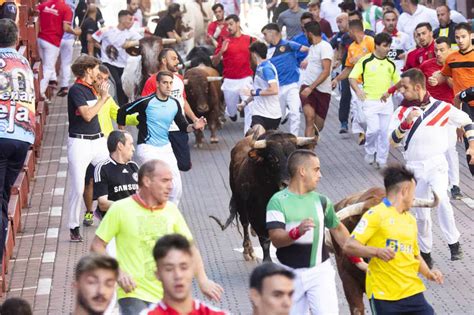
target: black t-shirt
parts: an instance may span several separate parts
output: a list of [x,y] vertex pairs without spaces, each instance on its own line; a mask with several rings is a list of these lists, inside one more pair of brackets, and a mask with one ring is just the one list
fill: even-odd
[[[74,24],[77,25],[81,25],[83,20],[86,16],[87,10],[87,5],[85,0],[80,0],[76,7],[75,12],[75,16],[76,16],[78,20],[78,24]],[[103,27],[105,22],[103,18],[102,14],[99,8],[97,8],[96,19],[96,21],[100,23]]]
[[[87,54],[88,50],[87,45],[88,45],[87,36],[88,34],[92,35],[93,34],[99,29],[97,21],[95,21],[91,18],[90,17],[86,17],[81,27],[82,32],[80,36],[81,45],[82,45],[81,53]],[[96,54],[100,52],[100,49],[96,48],[94,48],[94,55],[98,55]]]
[[101,132],[101,131],[97,115],[93,117],[93,118],[90,122],[86,122],[82,117],[78,109],[81,106],[94,106],[97,102],[97,97],[93,92],[92,88],[82,84],[78,83],[74,83],[71,87],[68,94],[68,107],[69,129],[69,133],[82,134],[96,134]]
[[120,164],[116,162],[110,157],[109,158],[98,164],[95,169],[94,174],[94,199],[107,195],[109,200],[114,201],[120,200],[128,197],[134,194],[138,189],[138,166],[135,162],[131,161],[126,164]]
[[175,30],[176,22],[176,20],[169,14],[160,19],[157,25],[155,30],[154,35],[163,38],[169,38],[167,33],[172,31]]

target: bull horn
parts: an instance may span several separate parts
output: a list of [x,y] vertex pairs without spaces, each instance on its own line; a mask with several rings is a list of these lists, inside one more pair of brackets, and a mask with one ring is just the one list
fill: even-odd
[[163,45],[167,45],[174,44],[176,43],[176,39],[166,38],[162,38],[162,41]]
[[223,77],[219,76],[208,76],[207,79],[208,82],[221,81]]
[[433,193],[433,200],[431,200],[416,198],[414,199],[412,207],[420,207],[433,208],[437,207],[439,203],[439,199],[438,195],[434,192]]
[[359,203],[353,204],[346,207],[337,212],[336,214],[340,221],[342,221],[352,216],[360,215],[363,213],[364,209],[364,203],[366,202],[361,202]]
[[184,85],[187,85],[189,81],[188,79],[184,79],[183,81]]
[[311,144],[315,144],[313,143],[318,140],[317,139],[316,137],[297,137],[297,140],[296,145],[299,146],[303,146]]
[[254,142],[252,146],[253,149],[262,149],[266,148],[266,140],[258,140]]

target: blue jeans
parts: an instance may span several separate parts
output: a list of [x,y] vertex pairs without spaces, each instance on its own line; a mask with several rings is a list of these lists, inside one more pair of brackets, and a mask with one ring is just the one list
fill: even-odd
[[409,297],[394,301],[382,300],[371,298],[370,301],[370,305],[373,315],[434,315],[434,311],[431,305],[429,305],[424,296],[422,292]]
[[125,315],[134,315],[138,314],[143,310],[147,308],[152,303],[148,302],[135,298],[123,298],[118,300],[118,302],[120,310],[120,314]]

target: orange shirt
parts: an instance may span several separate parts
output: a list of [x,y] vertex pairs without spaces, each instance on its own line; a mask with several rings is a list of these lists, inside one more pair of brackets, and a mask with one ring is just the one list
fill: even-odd
[[375,49],[374,38],[370,36],[365,35],[361,43],[359,45],[355,40],[348,48],[348,53],[345,64],[346,67],[354,67],[355,63],[362,57],[369,53],[372,53]]
[[[466,53],[462,53],[458,51],[451,53],[447,58],[444,66],[441,71],[442,74],[446,76],[452,77],[453,83],[453,89],[455,94],[459,93],[459,92],[471,87],[474,86],[474,49],[472,49]],[[474,106],[474,100],[469,103],[470,106]]]

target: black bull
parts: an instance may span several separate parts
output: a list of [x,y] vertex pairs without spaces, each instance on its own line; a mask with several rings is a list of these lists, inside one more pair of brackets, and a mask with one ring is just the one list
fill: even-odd
[[255,259],[248,228],[250,224],[257,235],[262,248],[264,261],[271,261],[269,250],[270,246],[270,241],[266,227],[266,207],[270,198],[288,183],[289,177],[286,166],[289,155],[297,149],[313,149],[317,142],[317,135],[313,138],[305,138],[297,137],[291,134],[271,131],[259,136],[258,128],[254,128],[249,136],[239,141],[231,151],[231,160],[229,168],[230,175],[229,177],[232,194],[229,206],[230,215],[223,225],[217,217],[211,216],[224,230],[238,217],[243,228],[244,233],[243,237],[244,259],[249,260]]

